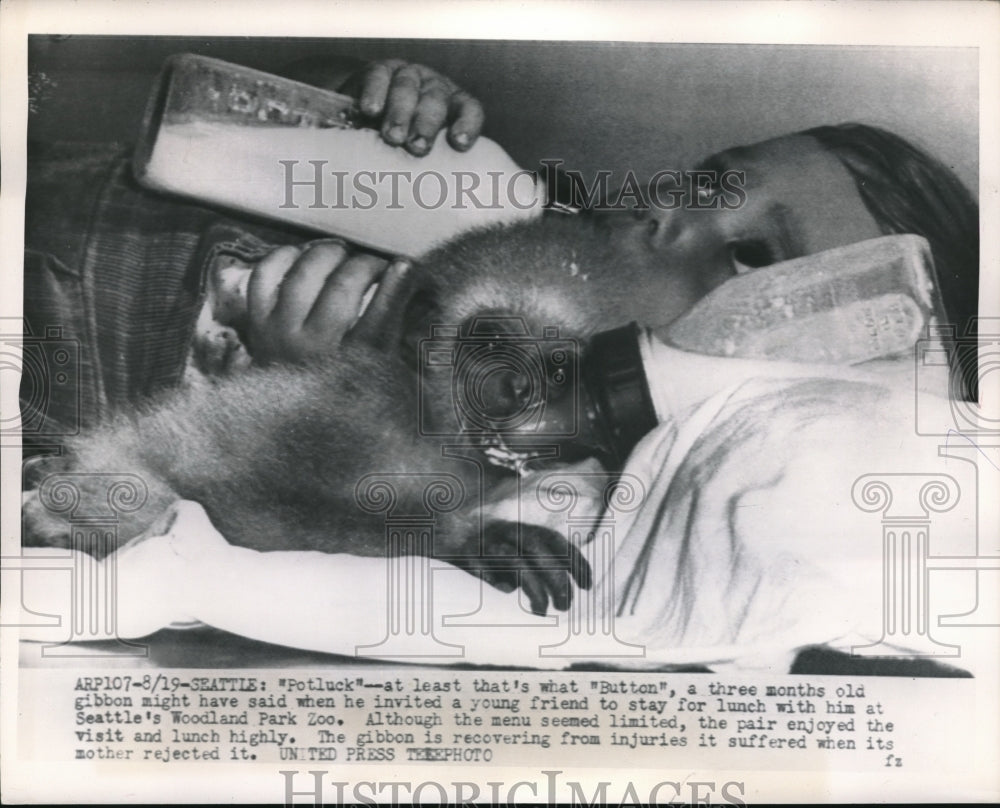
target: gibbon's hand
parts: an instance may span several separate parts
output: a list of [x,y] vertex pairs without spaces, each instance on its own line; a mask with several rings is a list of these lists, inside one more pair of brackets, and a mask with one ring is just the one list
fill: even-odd
[[489,524],[483,530],[482,554],[458,559],[447,559],[475,574],[480,574],[483,580],[504,592],[511,592],[518,588],[523,590],[535,615],[546,615],[550,601],[555,610],[567,611],[573,598],[573,580],[581,588],[589,590],[593,582],[590,566],[577,547],[555,531],[544,527],[497,520]]
[[384,140],[392,145],[403,146],[412,154],[422,157],[430,151],[440,130],[448,126],[448,142],[457,150],[464,151],[471,147],[481,132],[484,120],[484,112],[481,103],[449,79],[430,68],[396,59],[373,61],[341,84],[340,91],[358,98],[362,113],[374,119],[381,119],[381,131]]
[[347,245],[339,240],[321,240],[300,247],[286,246],[277,248],[260,261],[251,274],[247,289],[247,334],[250,354],[257,363],[302,363],[324,358],[334,354],[344,339],[364,340],[376,347],[392,345],[399,340],[403,308],[408,298],[409,263],[401,259],[390,262],[380,257],[362,252],[351,253]]

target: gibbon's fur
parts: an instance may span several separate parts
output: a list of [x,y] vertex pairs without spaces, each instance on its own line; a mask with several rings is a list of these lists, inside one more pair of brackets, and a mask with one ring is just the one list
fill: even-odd
[[[568,590],[542,568],[576,565],[574,577],[585,584],[590,574],[580,556],[553,530],[503,523],[480,525],[480,488],[488,495],[496,469],[442,457],[441,439],[419,435],[417,396],[430,403],[430,415],[451,407],[451,380],[417,372],[414,353],[395,343],[386,349],[347,340],[333,356],[307,366],[259,366],[212,383],[178,390],[159,400],[140,404],[69,443],[64,457],[45,459],[32,473],[37,478],[54,471],[137,473],[149,487],[149,503],[135,514],[123,515],[118,537],[123,541],[141,533],[178,497],[199,501],[222,534],[233,544],[260,550],[314,550],[379,556],[386,552],[384,515],[365,513],[355,502],[355,488],[366,473],[394,473],[400,508],[418,504],[426,481],[409,475],[440,472],[458,475],[469,495],[467,504],[436,521],[433,554],[472,569],[484,569],[487,580],[507,589],[519,585],[511,570],[489,572],[489,563],[477,558],[482,540],[485,554],[503,556],[523,573],[520,579],[536,610],[544,611],[546,590],[559,609],[568,606]],[[621,260],[603,229],[574,217],[555,216],[528,223],[473,232],[432,252],[413,269],[415,286],[424,306],[412,306],[402,341],[411,345],[430,333],[431,323],[465,325],[483,312],[520,316],[540,335],[542,326],[558,325],[560,338],[577,338],[636,319],[648,322],[663,314],[664,300],[649,300],[643,293],[651,266]],[[67,544],[68,525],[46,511],[36,498],[25,505],[26,543]]]

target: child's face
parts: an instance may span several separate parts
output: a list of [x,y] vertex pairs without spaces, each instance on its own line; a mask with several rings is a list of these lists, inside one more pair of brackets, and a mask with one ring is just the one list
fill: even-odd
[[[745,172],[745,201],[737,208],[695,208],[688,204],[667,211],[654,206],[644,215],[618,214],[608,217],[612,236],[624,259],[646,263],[653,274],[662,273],[662,297],[669,320],[686,310],[695,300],[730,277],[754,268],[879,236],[882,231],[866,207],[849,172],[811,136],[791,135],[721,152],[706,160],[701,166],[720,173],[731,170]],[[730,204],[735,197],[727,192]]]

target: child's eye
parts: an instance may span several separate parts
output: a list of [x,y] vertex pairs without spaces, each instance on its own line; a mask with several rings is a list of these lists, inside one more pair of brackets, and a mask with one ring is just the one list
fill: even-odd
[[730,244],[730,258],[736,274],[743,274],[774,263],[774,255],[771,249],[765,242],[757,240],[744,240]]

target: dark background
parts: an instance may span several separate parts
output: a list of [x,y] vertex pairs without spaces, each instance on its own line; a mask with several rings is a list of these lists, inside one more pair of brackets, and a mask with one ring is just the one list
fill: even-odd
[[360,40],[356,39],[32,36],[29,45],[29,72],[50,80],[37,96],[29,126],[31,138],[46,140],[134,140],[149,89],[166,55],[192,51],[280,74],[300,59],[344,56],[364,60],[392,55],[436,67],[482,100],[487,110],[487,133],[525,167],[535,167],[542,158],[558,158],[587,173],[602,169],[648,176],[662,169],[686,168],[716,150],[818,125],[853,120],[884,126],[932,152],[950,166],[975,194],[978,188],[978,54],[975,48],[644,44],[503,41]]

